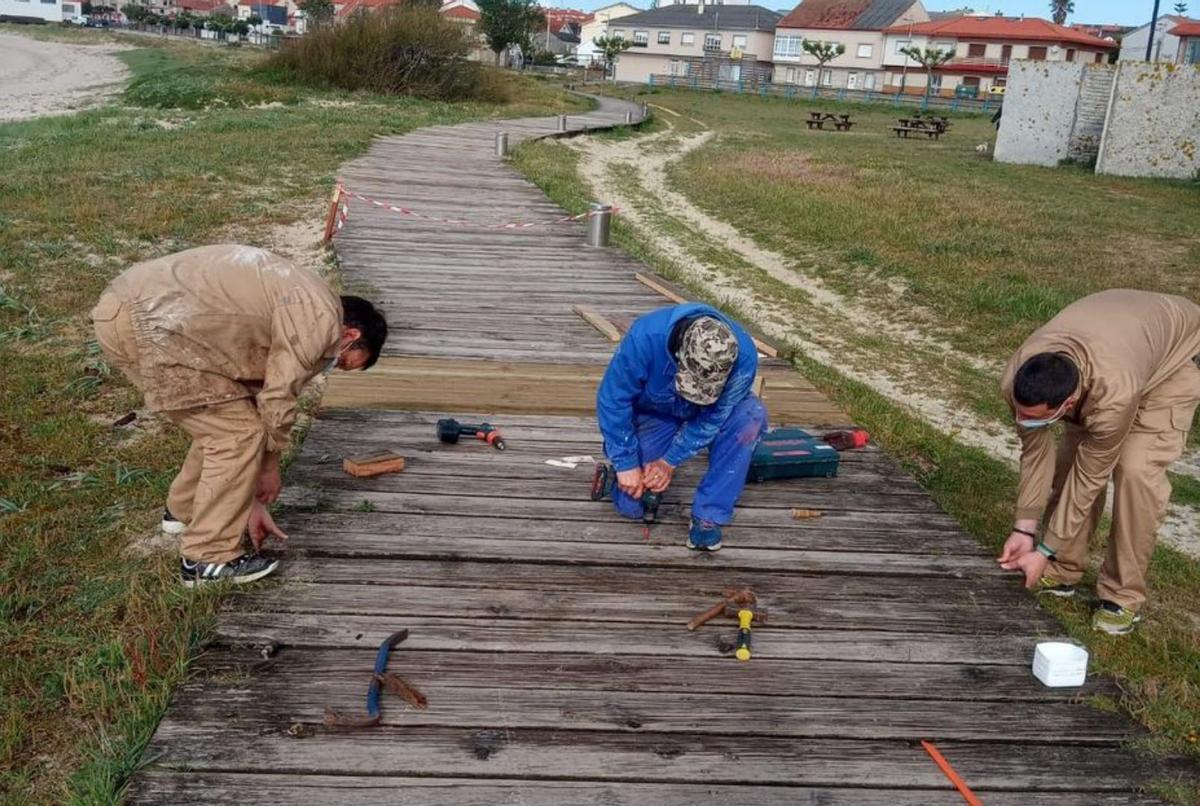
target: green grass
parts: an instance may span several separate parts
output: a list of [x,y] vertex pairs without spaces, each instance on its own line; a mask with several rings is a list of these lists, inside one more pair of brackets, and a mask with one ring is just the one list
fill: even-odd
[[[1091,630],[1089,601],[1046,603],[1069,635],[1089,647],[1094,670],[1116,677],[1124,693],[1119,706],[1149,728],[1153,737],[1146,747],[1159,752],[1200,757],[1196,734],[1200,721],[1200,612],[1200,563],[1162,545],[1154,553],[1150,573],[1151,601],[1146,609],[1147,621],[1133,635],[1116,639]],[[1015,499],[1016,472],[980,450],[964,446],[910,414],[908,410],[836,370],[800,355],[791,356],[798,370],[871,433],[987,551],[997,551],[1009,532]],[[568,211],[583,212],[590,198],[578,175],[578,154],[555,142],[522,145],[513,158],[518,168]],[[656,252],[646,235],[617,217],[613,230],[614,243],[673,280],[689,286],[686,273]],[[785,298],[790,289],[759,274],[747,277],[734,256],[722,259],[719,251],[698,243],[705,260],[728,269],[729,273],[772,292],[773,298]],[[865,239],[859,245],[841,244],[827,251],[833,256],[853,255],[857,260],[875,262],[878,244]],[[1160,790],[1181,805],[1200,802],[1200,789],[1166,785]],[[1200,482],[1185,480],[1177,486],[1177,501],[1193,502],[1200,498]],[[702,286],[690,285],[697,297],[730,308],[726,301],[714,298]],[[798,230],[810,226],[801,211],[789,224]],[[720,208],[722,218],[741,216],[732,204]],[[741,99],[733,99],[731,116],[746,112]],[[994,378],[973,381],[994,390]],[[1178,192],[1178,185],[1164,184],[1168,196]],[[750,313],[733,308],[730,312],[751,320]],[[822,248],[825,242],[818,238],[808,245]],[[1097,535],[1097,547],[1106,536]],[[1090,574],[1084,585],[1095,582]]]
[[[155,43],[122,54],[134,77],[121,102],[77,115],[0,125],[0,407],[0,690],[0,790],[11,803],[113,802],[152,732],[172,688],[212,624],[219,593],[184,591],[177,583],[175,557],[136,549],[153,530],[168,485],[186,446],[181,434],[149,417],[119,429],[110,423],[138,405],[138,396],[104,364],[92,341],[87,315],[106,282],[133,261],[221,239],[261,243],[275,225],[320,217],[339,165],[363,151],[375,136],[475,118],[572,111],[581,106],[546,83],[511,79],[514,101],[506,106],[438,103],[291,87],[259,72],[255,55],[235,49]],[[71,32],[91,41],[107,41],[105,33]]]

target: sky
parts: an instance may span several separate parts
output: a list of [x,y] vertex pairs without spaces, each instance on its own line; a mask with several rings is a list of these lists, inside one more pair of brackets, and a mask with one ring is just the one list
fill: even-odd
[[[1134,26],[1149,23],[1154,0],[1075,0],[1076,11],[1067,21],[1095,24],[1108,23]],[[1050,18],[1049,0],[934,0],[924,0],[925,7],[931,11],[960,9],[966,5],[981,13],[994,13],[999,11],[1009,16],[1023,15]],[[591,10],[609,4],[614,0],[541,0],[544,5]],[[799,0],[753,0],[758,4],[774,9],[791,8]],[[1186,0],[1190,8],[1189,16],[1200,17],[1200,0]],[[1160,0],[1160,15],[1171,12],[1177,0]],[[649,0],[626,0],[635,6],[649,7]]]

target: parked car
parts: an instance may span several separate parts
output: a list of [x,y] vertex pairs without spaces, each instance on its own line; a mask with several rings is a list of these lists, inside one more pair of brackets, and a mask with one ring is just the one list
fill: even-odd
[[993,86],[988,89],[988,94],[994,96],[1003,96],[1005,93],[1006,87],[1002,86]]

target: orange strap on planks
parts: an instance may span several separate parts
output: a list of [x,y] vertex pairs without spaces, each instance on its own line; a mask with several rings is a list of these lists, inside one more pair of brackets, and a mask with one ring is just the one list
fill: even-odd
[[982,802],[974,794],[945,758],[941,754],[932,743],[922,740],[921,745],[962,796],[969,806],[982,806]]

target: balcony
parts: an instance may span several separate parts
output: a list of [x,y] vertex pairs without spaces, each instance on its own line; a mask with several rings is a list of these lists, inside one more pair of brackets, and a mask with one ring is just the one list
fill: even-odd
[[959,72],[963,71],[985,73],[1007,73],[1010,60],[1005,58],[963,57],[956,57],[937,68],[942,71]]

